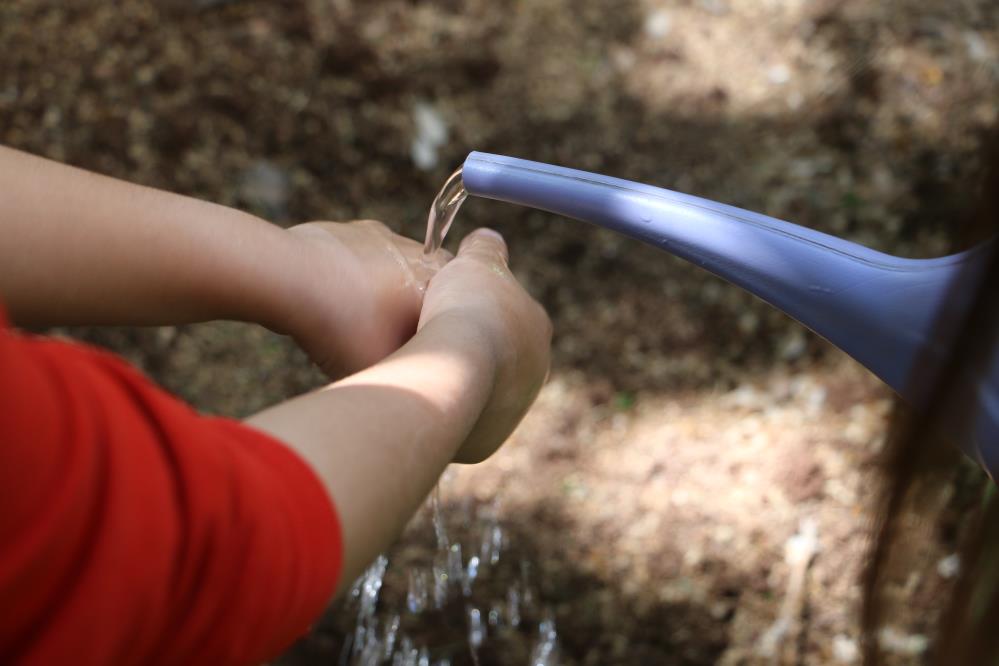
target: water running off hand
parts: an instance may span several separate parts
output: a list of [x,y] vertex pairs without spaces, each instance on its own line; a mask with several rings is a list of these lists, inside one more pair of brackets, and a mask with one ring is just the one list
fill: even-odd
[[457,213],[467,196],[467,192],[464,187],[462,177],[462,169],[460,166],[446,181],[444,185],[434,200],[429,211],[426,237],[424,247],[424,260],[428,260],[438,252],[449,229]]

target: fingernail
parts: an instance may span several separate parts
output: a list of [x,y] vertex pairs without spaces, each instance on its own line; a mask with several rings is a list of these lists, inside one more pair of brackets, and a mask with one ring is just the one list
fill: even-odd
[[480,234],[486,236],[490,236],[497,240],[505,242],[503,236],[499,232],[487,227],[483,227],[478,229],[473,233]]

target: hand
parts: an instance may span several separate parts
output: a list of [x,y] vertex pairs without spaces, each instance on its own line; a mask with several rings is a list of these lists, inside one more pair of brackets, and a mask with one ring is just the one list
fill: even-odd
[[301,300],[294,298],[285,315],[284,332],[290,333],[317,364],[332,378],[351,373],[373,364],[395,351],[415,333],[427,281],[450,256],[443,253],[432,263],[425,263],[420,243],[394,233],[379,221],[365,220],[349,223],[315,222],[299,225],[288,230],[300,243],[297,257]]
[[478,335],[485,341],[494,360],[496,372],[490,397],[471,432],[454,458],[454,462],[469,463],[480,462],[493,453],[513,431],[537,396],[546,378],[549,367],[552,325],[543,308],[529,296],[509,270],[506,244],[498,233],[487,229],[479,229],[464,238],[457,256],[439,271],[430,282],[424,301],[419,323],[420,329],[437,318],[447,318]]

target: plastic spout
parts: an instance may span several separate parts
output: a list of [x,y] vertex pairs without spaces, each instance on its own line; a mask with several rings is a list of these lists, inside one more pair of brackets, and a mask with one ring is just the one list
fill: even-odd
[[[992,242],[955,255],[931,259],[907,259],[885,254],[817,231],[713,201],[611,177],[509,157],[472,152],[463,164],[463,181],[469,194],[540,209],[614,230],[685,259],[749,291],[789,315],[853,357],[913,404],[921,405],[934,367],[946,360],[954,332],[940,322],[960,322],[974,289],[960,289],[960,284],[974,284],[991,252]],[[982,428],[976,419],[975,434],[961,433],[976,459],[982,460],[982,437],[989,437],[999,446],[999,374],[984,379],[978,394],[979,406],[986,411]]]

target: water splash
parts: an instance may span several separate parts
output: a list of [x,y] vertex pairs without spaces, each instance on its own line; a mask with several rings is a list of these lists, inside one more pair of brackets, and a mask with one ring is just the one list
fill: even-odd
[[486,629],[482,621],[481,613],[479,609],[473,607],[468,609],[468,641],[473,663],[479,665],[478,651],[484,641]]
[[473,555],[469,560],[462,579],[462,591],[464,596],[471,596],[472,590],[472,586],[478,575],[480,560],[478,556]]
[[445,524],[442,515],[440,505],[441,504],[440,497],[441,492],[439,482],[434,488],[431,494],[430,500],[431,504],[432,520],[438,550],[446,550],[448,546],[449,542]]
[[434,256],[440,248],[447,233],[457,213],[467,196],[462,179],[462,168],[460,167],[446,180],[444,185],[433,201],[428,216],[427,232],[424,247],[424,259]]
[[539,639],[533,650],[530,662],[530,666],[555,666],[558,662],[558,649],[557,634],[554,617],[549,612],[539,625]]
[[480,610],[473,607],[468,610],[469,630],[469,642],[473,648],[479,648],[484,641],[486,630],[483,624]]
[[375,561],[365,574],[361,588],[361,608],[360,612],[363,617],[369,617],[373,616],[383,581],[388,562],[388,558],[383,555],[379,555]]
[[383,655],[383,659],[391,659],[394,650],[396,639],[401,623],[401,618],[399,614],[394,614],[386,625],[385,634],[383,641],[384,648]]
[[417,662],[419,654],[417,649],[413,646],[412,641],[408,636],[403,636],[399,650],[394,655],[392,661],[392,666],[417,666]]
[[377,666],[382,663],[383,650],[381,642],[373,632],[369,636],[367,644],[365,645],[357,662],[361,666]]
[[515,584],[508,590],[507,597],[507,621],[510,626],[515,628],[519,627],[521,620],[520,607],[520,593]]
[[427,578],[427,572],[422,569],[412,569],[409,573],[409,585],[407,593],[407,607],[410,613],[419,614],[426,610],[429,602],[429,588]]
[[446,555],[439,550],[435,555],[432,567],[432,573],[434,582],[433,593],[434,608],[440,610],[444,608],[447,602],[449,580],[447,569]]
[[379,596],[388,562],[387,556],[380,555],[362,576],[352,589],[351,596],[359,599],[359,609],[357,622],[352,642],[351,654],[355,663],[365,666],[372,666],[381,662],[383,652],[382,641],[378,635],[378,620],[375,615]]
[[464,573],[464,568],[460,543],[452,543],[448,549],[448,564],[447,568],[448,572],[449,580],[452,585],[457,585],[463,583]]
[[433,580],[433,594],[434,608],[440,610],[445,606],[448,596],[450,562],[449,539],[441,511],[440,490],[440,482],[435,487],[430,496],[431,516],[437,546],[431,568]]
[[503,531],[498,522],[491,521],[483,527],[481,546],[479,554],[481,562],[487,562],[491,565],[496,565],[499,561],[504,539]]
[[[430,540],[431,550],[418,562],[404,556],[393,567],[404,566],[409,569],[386,576],[390,560],[381,555],[353,585],[347,602],[357,607],[357,621],[340,654],[339,666],[450,666],[455,658],[460,663],[489,663],[495,650],[502,650],[505,641],[529,639],[530,666],[555,666],[560,655],[553,618],[541,612],[529,562],[506,561],[505,549],[516,553],[502,524],[497,502],[481,505],[468,498],[449,498],[444,504],[445,477],[429,496],[421,513],[423,534]],[[441,618],[462,618],[455,624],[452,619],[448,637],[428,635],[427,621],[437,622]],[[505,577],[512,583],[504,589],[494,585]],[[386,601],[397,599],[401,607],[395,608]]]

